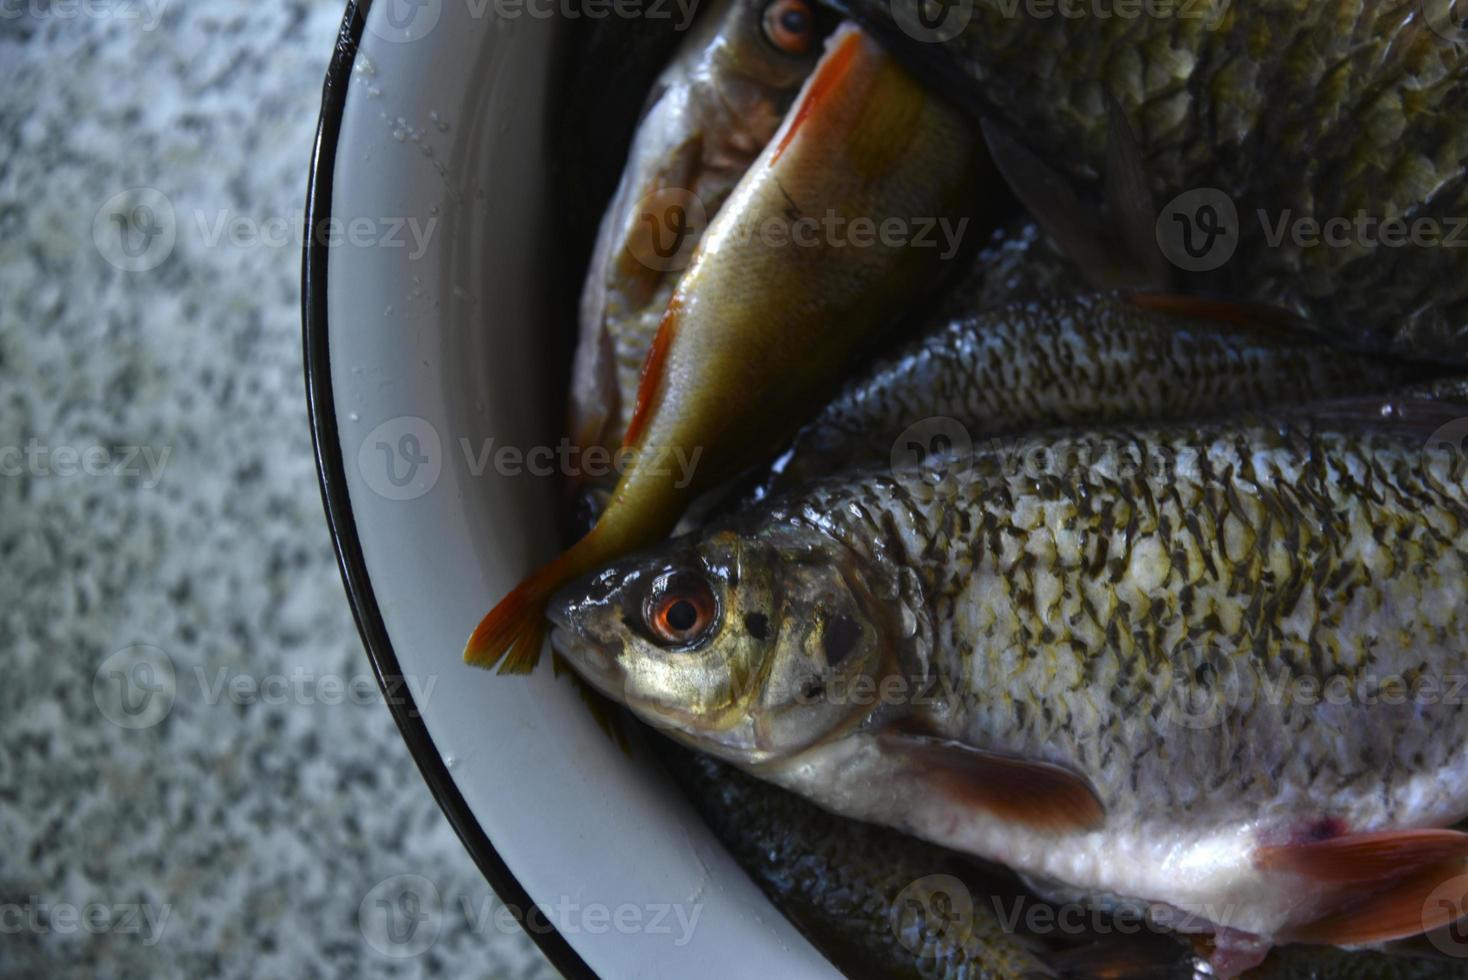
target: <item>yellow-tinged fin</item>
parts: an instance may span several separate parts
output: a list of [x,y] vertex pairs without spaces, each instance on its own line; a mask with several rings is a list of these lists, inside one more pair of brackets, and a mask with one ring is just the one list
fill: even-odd
[[1454,859],[1468,858],[1468,834],[1447,829],[1415,829],[1351,834],[1320,840],[1310,840],[1256,849],[1254,864],[1262,869],[1299,874],[1324,883],[1354,884],[1398,877],[1427,866],[1437,866]]
[[954,741],[899,731],[885,731],[877,736],[881,751],[902,757],[905,772],[958,803],[984,810],[999,818],[1052,832],[1081,831],[1097,825],[1104,817],[1104,807],[1093,787],[1083,776],[1058,765],[987,752]]

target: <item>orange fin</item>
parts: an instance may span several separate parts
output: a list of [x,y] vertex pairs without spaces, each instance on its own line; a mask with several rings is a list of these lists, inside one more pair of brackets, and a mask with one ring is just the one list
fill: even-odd
[[1351,834],[1325,839],[1258,848],[1253,860],[1259,868],[1300,874],[1320,882],[1345,884],[1377,881],[1401,876],[1423,867],[1440,865],[1455,858],[1468,857],[1468,834],[1440,828]]
[[773,166],[785,151],[802,125],[816,108],[841,86],[851,68],[858,50],[862,43],[862,34],[856,30],[850,30],[836,40],[836,47],[823,55],[800,97],[781,138],[770,158],[769,166]]
[[532,672],[538,661],[545,634],[545,609],[551,594],[562,584],[563,578],[557,566],[561,558],[534,573],[503,598],[481,621],[470,636],[464,651],[464,660],[472,666],[491,668],[499,664],[499,673],[520,674]]
[[991,753],[945,739],[888,731],[877,736],[882,751],[905,757],[909,770],[958,802],[988,811],[998,817],[1049,831],[1076,831],[1092,827],[1104,817],[1104,806],[1087,779],[1062,766]]
[[1460,858],[1413,871],[1363,899],[1290,931],[1283,938],[1288,941],[1348,946],[1368,945],[1406,938],[1441,928],[1460,919],[1468,901],[1468,868]]
[[675,294],[662,318],[656,335],[644,362],[633,412],[623,439],[623,447],[635,446],[642,436],[662,388],[667,358],[681,310],[681,303]]
[[1276,306],[1188,294],[1159,291],[1134,291],[1127,294],[1125,301],[1136,308],[1170,315],[1191,317],[1220,323],[1239,328],[1248,329],[1273,337],[1315,343],[1305,332],[1307,323],[1302,317]]

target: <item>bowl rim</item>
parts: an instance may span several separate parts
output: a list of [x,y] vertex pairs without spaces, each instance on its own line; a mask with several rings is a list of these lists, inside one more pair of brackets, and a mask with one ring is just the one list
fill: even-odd
[[596,973],[548,921],[533,929],[526,927],[525,916],[534,903],[492,844],[459,791],[414,702],[388,634],[368,572],[349,497],[331,379],[328,319],[328,237],[310,234],[310,230],[331,217],[337,146],[354,62],[372,0],[348,0],[324,82],[322,102],[308,177],[302,269],[302,327],[307,413],[323,507],[345,592],[376,680],[384,693],[397,727],[434,798],[485,878],[555,968],[568,978],[596,978]]

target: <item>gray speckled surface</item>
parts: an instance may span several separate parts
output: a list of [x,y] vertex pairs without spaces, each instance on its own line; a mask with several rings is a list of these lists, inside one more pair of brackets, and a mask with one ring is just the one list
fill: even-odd
[[[370,677],[333,562],[312,465],[301,378],[298,229],[322,81],[342,1],[90,0],[88,5],[29,0],[0,14],[0,564],[0,645],[8,677],[0,689],[0,974],[7,976],[553,976],[524,934],[512,927],[428,794]],[[378,898],[393,899],[397,874],[421,875],[439,895],[430,944],[383,939]],[[110,263],[146,265],[161,254],[146,245],[150,191],[107,203],[136,186],[161,193],[176,216],[176,243],[154,269],[127,272]],[[115,213],[134,214],[132,259],[117,251]],[[254,223],[266,240],[213,235],[234,218]]]

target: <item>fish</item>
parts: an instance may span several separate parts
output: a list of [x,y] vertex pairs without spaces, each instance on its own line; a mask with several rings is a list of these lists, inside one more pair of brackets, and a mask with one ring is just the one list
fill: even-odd
[[[845,976],[859,980],[957,980],[979,976],[999,980],[1029,980],[1040,977],[1189,980],[1208,976],[1205,962],[1183,938],[1149,927],[1128,910],[1121,915],[1049,904],[1000,869],[881,827],[845,819],[717,759],[660,738],[654,748],[708,826],[762,891]],[[1282,946],[1249,974],[1250,980],[1444,980],[1461,976],[1461,961],[1449,953],[1457,947],[1348,952],[1328,947]]]
[[880,827],[846,820],[715,759],[664,742],[660,753],[713,831],[771,900],[849,978],[991,977],[997,980],[1024,980],[1055,975],[1039,955],[1039,945],[1006,926],[995,908],[1000,887],[982,870],[951,852]]
[[603,567],[564,589],[550,606],[556,651],[593,686],[672,739],[725,760],[830,810],[1010,867],[1055,901],[1143,901],[1159,925],[1210,937],[1209,969],[1226,978],[1258,964],[1277,943],[1369,946],[1441,928],[1468,905],[1468,834],[1448,828],[1468,814],[1468,712],[1449,689],[1468,667],[1468,463],[1462,440],[1468,405],[1403,398],[1332,401],[1289,412],[1208,423],[1039,432],[920,467],[840,474]]
[[941,440],[964,444],[1030,429],[1083,424],[1095,426],[1158,419],[1207,418],[1280,404],[1389,391],[1419,377],[1431,368],[1325,346],[1299,323],[1275,310],[1193,297],[1145,293],[1084,291],[1013,301],[962,315],[895,351],[849,384],[798,434],[753,493],[758,500],[832,472],[876,463],[904,454],[928,455]]
[[[1177,279],[1172,288],[1276,305],[1301,314],[1336,343],[1457,365],[1468,363],[1468,35],[1454,18],[1453,0],[1273,0],[1267,3],[1190,0],[1133,6],[1016,0],[836,0],[834,6],[876,35],[900,62],[988,127],[1000,167],[1043,224],[1094,238],[1093,220],[1072,201],[1117,196],[1135,205],[1112,221],[1153,230],[1151,237]],[[1111,154],[1118,114],[1136,136],[1134,154]],[[1112,195],[1117,159],[1134,159],[1139,169],[1120,180],[1143,193]]]
[[[821,42],[834,26],[834,14],[805,0],[721,0],[705,12],[656,79],[636,128],[619,183],[601,220],[581,298],[579,336],[573,366],[568,426],[576,446],[618,448],[631,416],[643,362],[684,265],[712,218],[774,133],[821,53]],[[660,227],[674,224],[665,211],[675,207],[688,225],[678,246],[659,256],[655,235]]]
[[[977,138],[963,117],[923,89],[860,30],[844,25],[831,36],[824,55],[773,138],[710,225],[670,299],[644,367],[632,417],[619,452],[619,482],[594,527],[558,558],[533,572],[487,614],[465,644],[466,662],[511,673],[533,670],[543,643],[545,602],[564,583],[616,557],[666,536],[695,496],[768,457],[834,389],[854,361],[903,318],[911,298],[961,266],[960,244],[971,214],[979,209],[982,168]],[[918,238],[918,230],[946,229],[943,240]],[[886,233],[893,221],[908,234]]]

